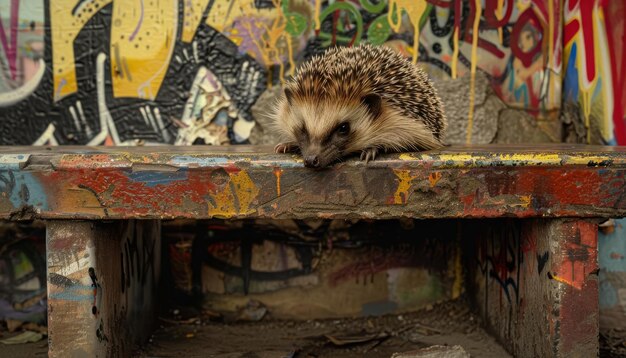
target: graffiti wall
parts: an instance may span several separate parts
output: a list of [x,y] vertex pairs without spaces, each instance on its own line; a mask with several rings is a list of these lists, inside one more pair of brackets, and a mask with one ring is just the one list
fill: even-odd
[[[622,1],[590,1],[566,0],[563,7],[564,21],[564,93],[563,100],[565,105],[575,104],[587,130],[583,132],[582,141],[589,143],[603,143],[613,145],[626,145],[626,57],[623,52],[626,47],[626,4]],[[607,222],[599,234],[600,295],[601,323],[604,328],[622,327],[626,311],[626,234],[624,230],[626,219]]]
[[[525,109],[538,118],[545,118],[559,108],[561,95],[561,1],[497,0],[473,1],[449,0],[388,1],[258,0],[120,1],[106,0],[60,1],[28,0],[0,0],[0,11],[0,144],[60,144],[125,145],[171,143],[180,145],[247,143],[255,121],[250,109],[264,91],[281,84],[301,62],[331,46],[349,46],[364,42],[389,46],[421,64],[434,78],[467,78],[473,88],[477,71],[485,73],[493,90],[508,107]],[[471,90],[463,121],[469,122],[466,139],[471,142],[475,107],[481,105]]]
[[168,275],[171,286],[163,290],[179,302],[192,296],[204,303],[204,307],[224,316],[240,315],[242,320],[260,320],[266,312],[277,318],[303,319],[374,315],[403,312],[425,307],[445,299],[459,297],[463,286],[463,274],[460,266],[461,254],[456,241],[457,226],[444,221],[396,220],[373,221],[315,220],[243,221],[214,220],[191,225],[185,222],[170,222],[164,225],[164,240],[170,260],[164,261],[163,275]]

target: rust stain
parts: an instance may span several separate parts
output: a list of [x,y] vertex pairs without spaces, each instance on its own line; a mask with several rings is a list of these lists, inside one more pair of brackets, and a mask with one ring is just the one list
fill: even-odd
[[279,168],[275,168],[274,171],[274,173],[276,177],[276,186],[277,196],[280,196],[281,194],[281,186],[280,181],[283,170]]
[[439,172],[434,172],[429,175],[430,188],[434,187],[441,178],[442,176],[443,175]]

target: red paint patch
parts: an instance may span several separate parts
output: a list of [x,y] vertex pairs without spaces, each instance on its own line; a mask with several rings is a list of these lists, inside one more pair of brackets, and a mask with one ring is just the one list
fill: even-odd
[[102,206],[107,209],[121,214],[129,214],[130,209],[134,215],[143,215],[155,212],[169,212],[175,215],[186,215],[184,203],[186,199],[196,204],[207,203],[209,194],[215,193],[216,187],[205,171],[188,170],[186,180],[178,180],[150,186],[143,182],[130,180],[125,172],[120,170],[96,170],[80,169],[70,172],[60,171],[49,173],[49,180],[63,182],[70,186],[80,187],[96,194]]

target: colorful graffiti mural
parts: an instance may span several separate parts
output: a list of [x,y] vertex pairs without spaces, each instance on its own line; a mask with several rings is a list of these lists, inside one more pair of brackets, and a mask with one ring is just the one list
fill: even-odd
[[[2,144],[88,144],[123,145],[171,143],[176,145],[246,143],[255,122],[250,109],[265,89],[280,84],[301,62],[331,46],[349,46],[364,42],[392,47],[419,63],[435,78],[469,76],[473,79],[477,70],[487,73],[497,94],[511,107],[525,109],[539,116],[547,116],[560,106],[561,70],[561,1],[488,0],[484,1],[439,0],[401,1],[244,0],[235,2],[222,0],[150,1],[127,2],[108,0],[67,1],[63,2],[2,0],[0,4],[0,77],[0,108]],[[474,96],[470,100],[468,122],[473,120]],[[471,130],[466,139],[471,142]]]
[[[623,16],[611,16],[611,14],[626,14],[626,3],[619,1],[589,1],[567,0],[564,6],[564,62],[565,72],[564,85],[565,101],[579,103],[588,129],[592,126],[592,122],[597,125],[601,140],[608,144],[626,144],[626,73],[626,58],[622,50],[626,44],[626,22]],[[587,131],[587,141],[591,143],[591,131]]]

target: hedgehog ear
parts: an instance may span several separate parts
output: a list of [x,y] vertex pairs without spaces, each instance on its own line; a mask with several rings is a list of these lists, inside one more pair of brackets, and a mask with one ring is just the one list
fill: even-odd
[[367,106],[368,109],[374,118],[378,117],[382,110],[382,101],[381,97],[377,94],[373,93],[367,95],[362,98],[362,103]]
[[293,94],[292,90],[287,87],[284,87],[284,93],[288,103],[291,105],[292,103]]

